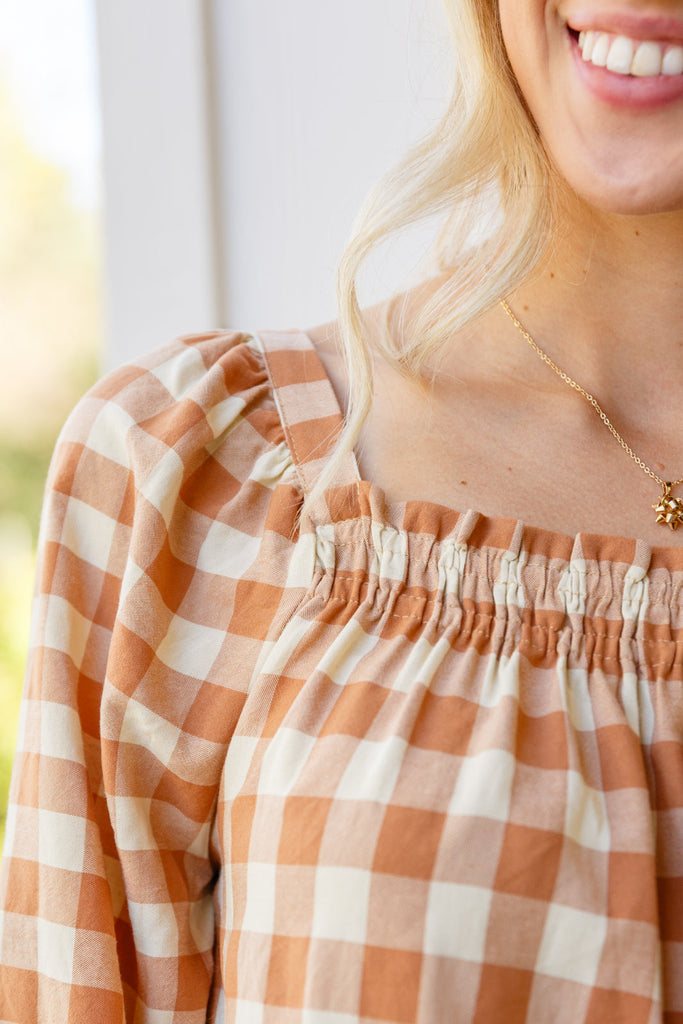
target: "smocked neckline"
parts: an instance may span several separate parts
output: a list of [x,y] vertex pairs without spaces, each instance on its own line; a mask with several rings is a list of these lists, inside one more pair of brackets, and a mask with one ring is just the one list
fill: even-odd
[[646,573],[661,569],[672,574],[683,572],[683,548],[656,546],[636,537],[583,532],[572,535],[542,528],[512,517],[490,516],[471,508],[461,511],[426,500],[388,501],[383,487],[359,477],[357,484],[330,488],[326,493],[328,515],[313,523],[317,528],[332,524],[336,527],[362,520],[398,534],[422,535],[435,545],[454,544],[507,553],[514,558],[524,554],[525,558],[568,564],[581,561],[598,563],[623,564],[626,568],[638,566]]

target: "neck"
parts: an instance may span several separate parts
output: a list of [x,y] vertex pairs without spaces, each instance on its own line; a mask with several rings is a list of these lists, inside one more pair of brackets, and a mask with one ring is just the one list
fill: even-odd
[[679,409],[683,386],[683,213],[625,217],[575,209],[543,269],[527,281],[511,298],[511,304],[532,335],[565,370],[614,408],[635,401],[643,419],[651,420],[655,403],[659,410],[673,404]]

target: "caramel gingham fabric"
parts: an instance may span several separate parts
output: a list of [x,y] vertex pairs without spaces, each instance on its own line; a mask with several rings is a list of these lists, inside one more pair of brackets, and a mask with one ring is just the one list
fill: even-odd
[[359,480],[352,455],[310,518],[299,524],[302,497],[326,461],[342,420],[335,398],[309,339],[296,333],[255,337],[216,333],[190,337],[108,377],[80,403],[62,433],[51,471],[43,524],[33,634],[2,872],[0,1020],[14,1024],[198,1024],[205,1021],[241,1024],[683,1024],[683,552],[605,536],[568,538],[505,521],[414,502],[390,507],[377,488]]

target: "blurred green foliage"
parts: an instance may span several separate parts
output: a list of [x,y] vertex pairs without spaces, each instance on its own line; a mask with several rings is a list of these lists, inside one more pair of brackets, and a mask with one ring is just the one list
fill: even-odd
[[52,448],[51,443],[28,445],[24,448],[18,446],[4,444],[0,439],[0,518],[10,514],[18,514],[29,525],[35,541],[45,481]]
[[67,174],[34,151],[25,136],[11,96],[0,74],[0,339],[2,374],[0,383],[0,708],[0,839],[3,833],[9,781],[18,720],[19,699],[27,649],[36,539],[45,478],[55,438],[71,407],[96,377],[101,333],[99,222],[94,211],[79,209],[73,201]]
[[9,787],[11,764],[19,712],[20,690],[29,635],[29,620],[27,614],[31,600],[34,559],[32,540],[27,520],[22,516],[11,517],[6,514],[0,521],[0,695],[2,710],[0,717],[0,800],[2,800],[3,816],[0,822],[0,830],[4,835],[4,815]]

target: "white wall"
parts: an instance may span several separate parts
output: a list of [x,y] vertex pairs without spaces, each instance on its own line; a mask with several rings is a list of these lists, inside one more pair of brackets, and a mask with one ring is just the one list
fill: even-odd
[[108,364],[116,364],[196,326],[217,321],[219,309],[209,140],[212,129],[207,98],[203,5],[197,0],[97,0],[104,158],[105,260]]
[[104,132],[110,364],[180,333],[212,326],[263,327],[309,326],[334,316],[334,267],[366,190],[441,110],[448,50],[437,24],[436,0],[347,0],[342,4],[301,0],[148,0],[143,6],[131,0],[98,0]]

